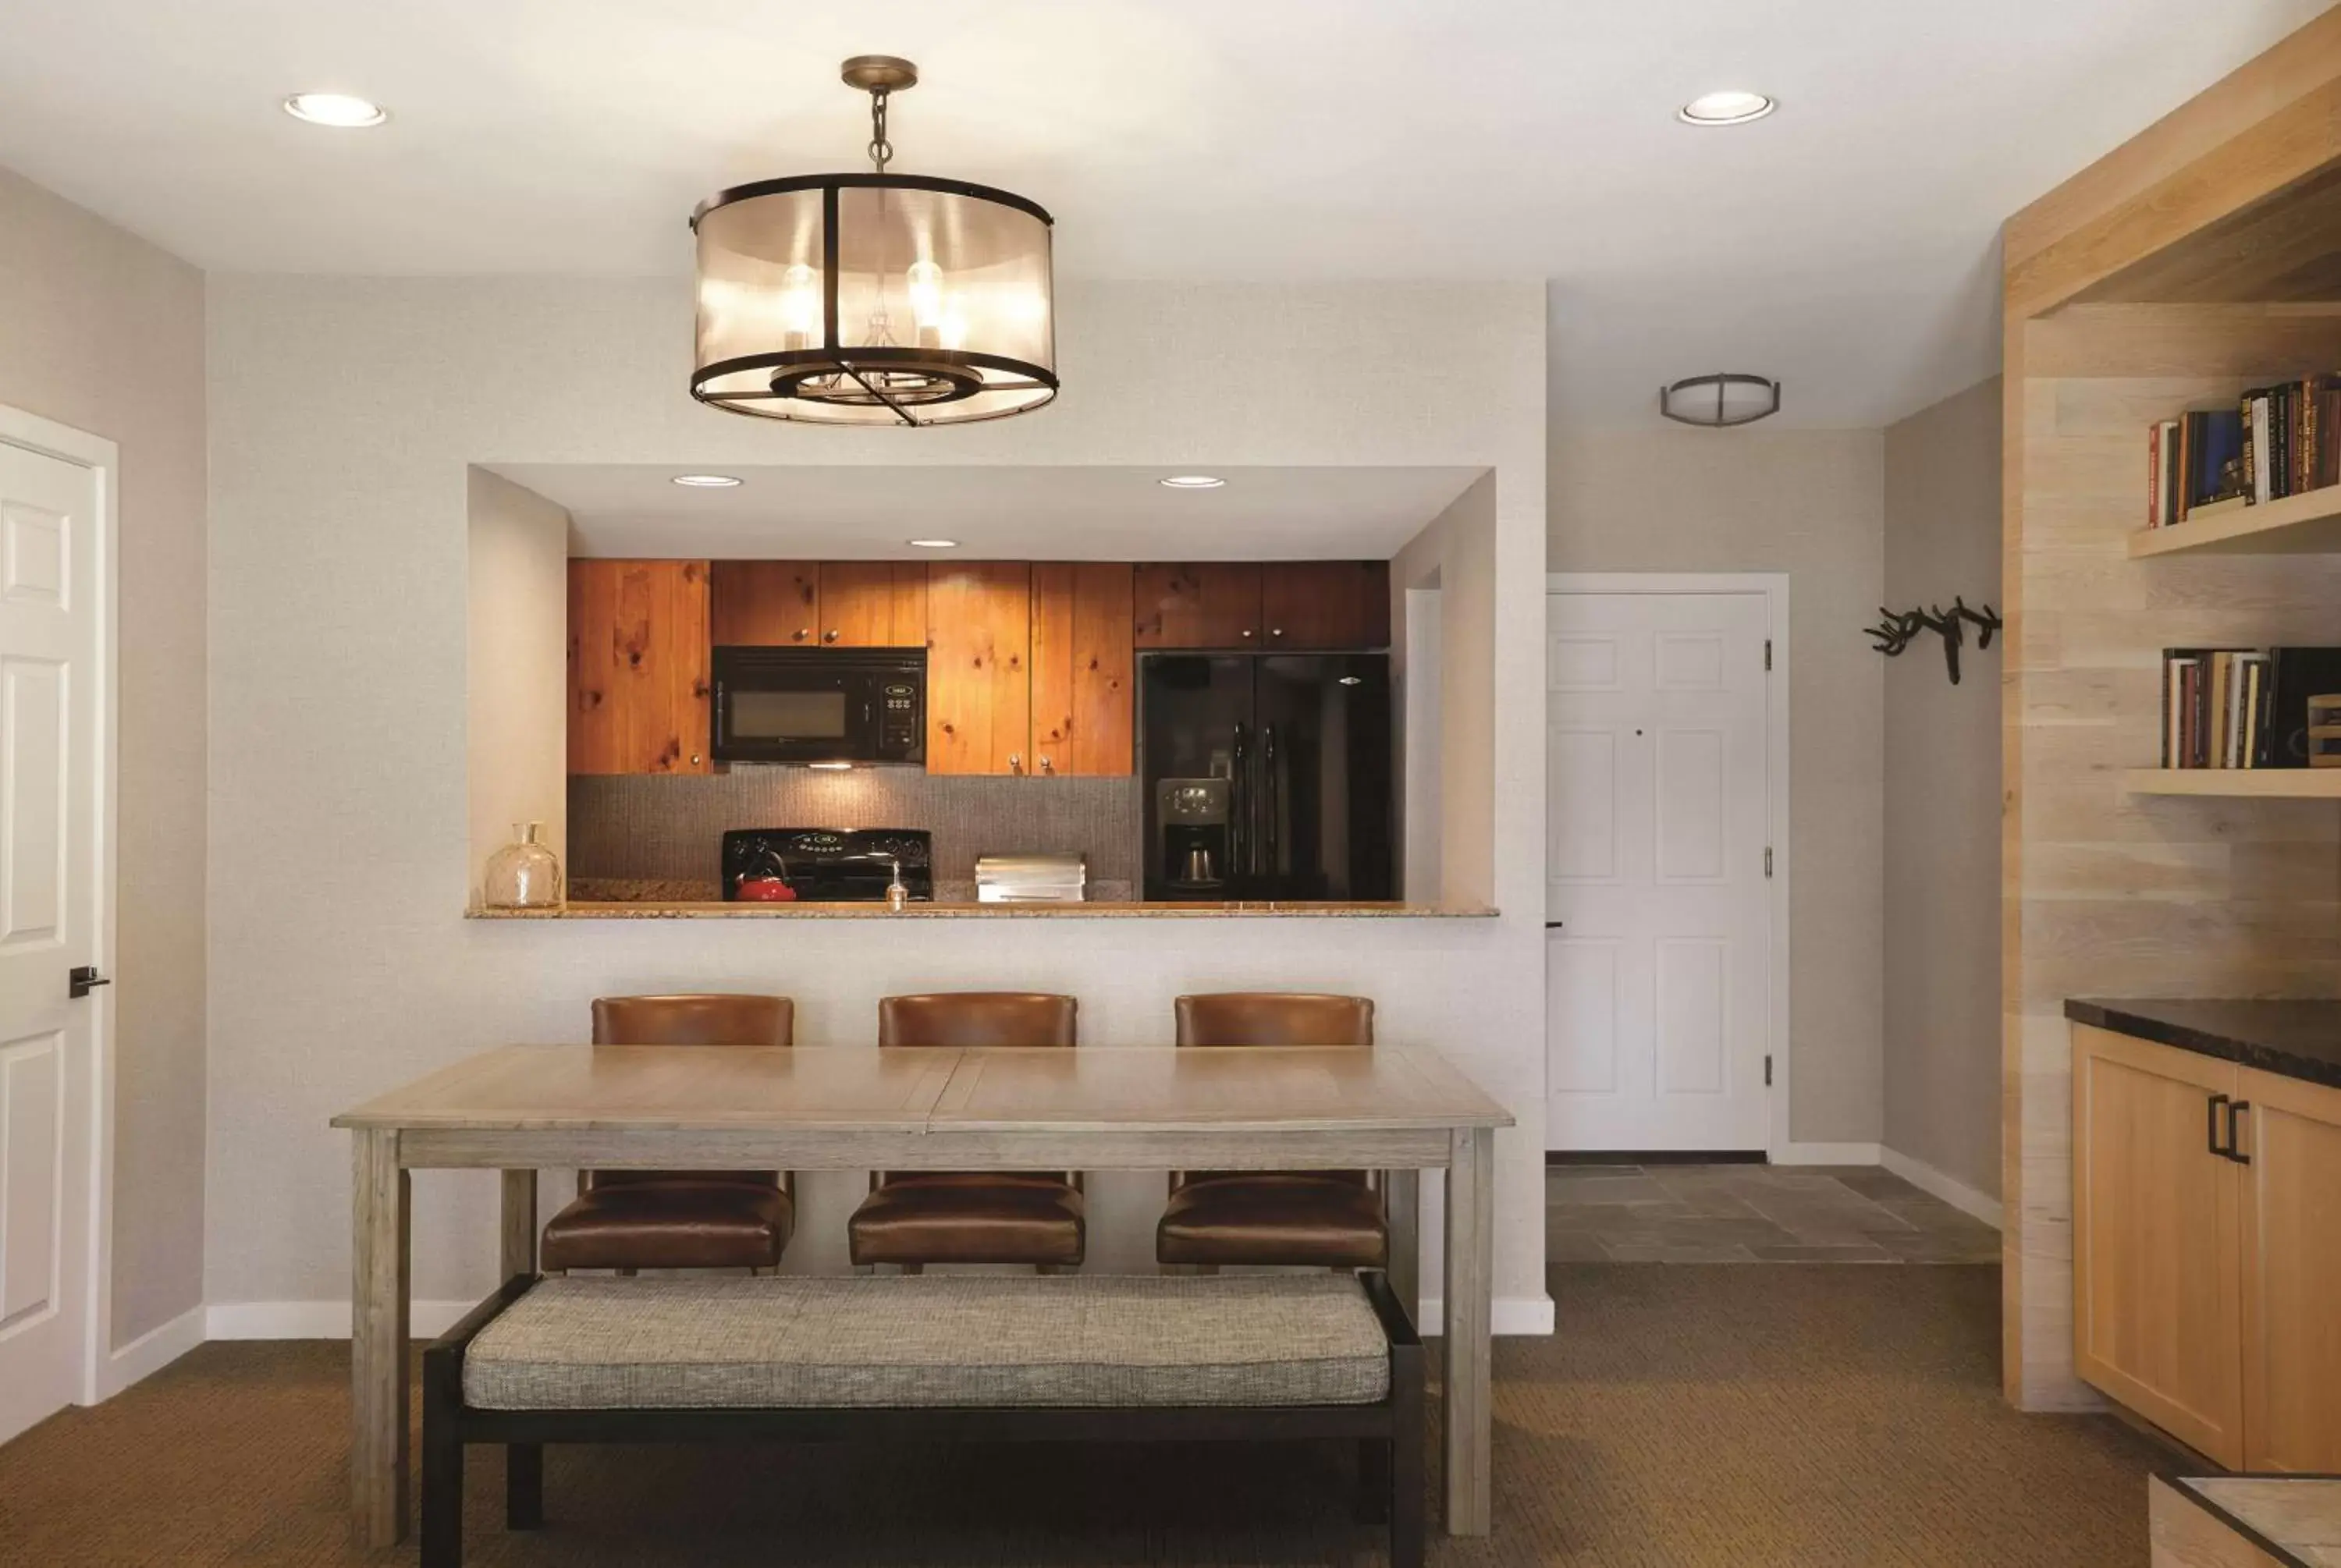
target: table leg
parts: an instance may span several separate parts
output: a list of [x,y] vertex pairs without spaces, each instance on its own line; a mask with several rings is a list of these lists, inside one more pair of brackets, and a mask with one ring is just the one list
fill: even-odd
[[354,1543],[365,1551],[393,1545],[404,1535],[407,1515],[409,1393],[406,1355],[409,1324],[410,1181],[398,1161],[398,1134],[394,1129],[360,1128],[354,1131],[352,1355],[353,1421],[351,1454],[352,1525]]
[[533,1169],[508,1169],[502,1172],[502,1202],[500,1283],[518,1275],[533,1275],[536,1267],[538,1173]]
[[1491,1430],[1492,1129],[1456,1128],[1446,1184],[1443,1381],[1447,1528],[1449,1535],[1488,1535],[1492,1525]]
[[1391,1288],[1410,1318],[1420,1324],[1420,1172],[1411,1168],[1384,1171],[1383,1181],[1389,1227],[1389,1274]]

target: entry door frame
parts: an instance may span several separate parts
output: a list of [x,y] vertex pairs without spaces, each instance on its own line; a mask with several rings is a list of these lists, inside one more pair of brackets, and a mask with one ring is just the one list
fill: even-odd
[[[99,722],[93,749],[96,777],[80,800],[85,809],[94,809],[92,888],[97,949],[90,960],[108,978],[117,973],[116,953],[119,722],[118,590],[119,581],[118,447],[113,441],[0,403],[0,441],[91,470],[98,503],[96,680]],[[85,1273],[78,1380],[81,1405],[94,1404],[119,1391],[111,1364],[112,1343],[114,1165],[115,1116],[115,989],[109,985],[88,996],[92,1083],[87,1229],[78,1251]]]
[[[1772,1057],[1774,1072],[1768,1108],[1769,1127],[1768,1159],[1788,1164],[1796,1158],[1792,1132],[1793,1074],[1790,997],[1790,726],[1789,574],[1783,572],[1703,573],[1565,572],[1548,572],[1547,596],[1572,593],[1677,595],[1685,594],[1762,594],[1766,601],[1768,646],[1770,651],[1765,716],[1768,841],[1774,850],[1769,898],[1768,1054]],[[1549,1097],[1549,1050],[1546,1051],[1547,1093]],[[1539,689],[1549,716],[1549,694]]]

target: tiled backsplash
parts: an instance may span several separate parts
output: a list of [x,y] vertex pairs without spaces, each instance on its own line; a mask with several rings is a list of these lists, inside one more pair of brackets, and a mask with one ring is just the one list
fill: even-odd
[[938,896],[971,898],[976,857],[990,853],[1076,851],[1086,856],[1091,898],[1126,898],[1138,873],[1139,786],[1133,779],[938,777],[914,769],[872,768],[836,773],[793,767],[744,766],[713,776],[577,776],[569,779],[567,836],[570,881],[643,880],[701,885],[707,898],[716,897],[721,834],[738,828],[922,828],[931,832]]

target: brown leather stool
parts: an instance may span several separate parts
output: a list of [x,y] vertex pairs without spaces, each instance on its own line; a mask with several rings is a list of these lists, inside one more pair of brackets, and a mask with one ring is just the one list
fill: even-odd
[[[858,1269],[888,1263],[915,1274],[927,1264],[1031,1264],[1044,1273],[1081,1263],[1085,1248],[1084,1205],[1077,1174],[897,1172],[874,1174],[872,1192],[849,1220],[850,1259]],[[880,1004],[880,1047],[1074,1047],[1077,1039],[1077,1002],[1072,997],[1026,993],[954,993],[885,997]]]
[[[1170,1197],[1158,1226],[1157,1259],[1162,1265],[1210,1270],[1223,1265],[1318,1265],[1340,1269],[1387,1266],[1390,1231],[1383,1197],[1362,1170],[1317,1172],[1174,1172]],[[1374,1003],[1364,997],[1310,994],[1230,993],[1177,997],[1177,1044],[1181,1047],[1316,1046],[1371,1047]]]
[[[793,1229],[792,1197],[777,1172],[592,1172],[577,1198],[553,1216],[542,1234],[542,1267],[549,1274],[573,1269],[776,1268]],[[599,998],[593,1003],[594,1045],[788,1046],[792,1044],[792,1002],[787,997],[749,995],[683,995]]]

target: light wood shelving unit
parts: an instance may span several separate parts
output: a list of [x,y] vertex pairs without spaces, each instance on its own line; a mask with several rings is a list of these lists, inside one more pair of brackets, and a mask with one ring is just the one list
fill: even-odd
[[2027,1409],[2077,1409],[2097,1398],[2076,1374],[2073,1256],[2072,1033],[2062,1014],[2068,997],[2341,997],[2341,932],[2331,889],[2341,878],[2341,769],[2167,770],[2138,767],[2162,752],[2160,655],[2163,648],[2341,644],[2341,486],[2155,531],[2143,531],[2148,426],[2190,408],[2230,406],[2244,388],[2341,370],[2341,7],[2334,8],[2013,216],[2004,228],[2004,608],[2003,1032],[2004,1385]]

